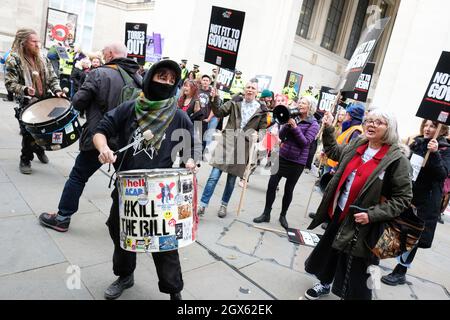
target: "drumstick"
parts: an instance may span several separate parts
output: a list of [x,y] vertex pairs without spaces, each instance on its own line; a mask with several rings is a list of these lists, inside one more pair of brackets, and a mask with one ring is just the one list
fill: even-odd
[[154,136],[151,131],[152,130],[146,130],[141,137],[137,140],[131,143],[117,151],[114,152],[114,155],[118,154],[122,152],[135,145],[139,144],[142,140],[146,140],[147,141],[151,140]]

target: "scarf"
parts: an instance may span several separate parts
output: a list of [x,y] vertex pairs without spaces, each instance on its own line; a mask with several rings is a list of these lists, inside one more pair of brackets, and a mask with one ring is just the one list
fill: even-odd
[[[339,197],[341,189],[344,185],[352,172],[356,171],[355,178],[351,186],[349,195],[344,209],[340,217],[339,222],[342,222],[348,213],[350,205],[354,204],[359,194],[370,176],[390,149],[390,145],[384,145],[373,158],[365,163],[363,163],[362,157],[367,149],[368,147],[368,143],[357,148],[356,153],[352,160],[347,165],[340,179],[336,193],[333,199]],[[334,214],[333,206],[335,201],[330,204],[328,210],[329,216],[332,218]]]
[[148,141],[144,140],[143,143],[148,147],[149,145],[153,146],[156,150],[159,150],[166,130],[170,124],[174,117],[177,109],[174,105],[175,98],[173,97],[165,100],[157,101],[151,101],[145,98],[144,94],[142,92],[135,102],[135,109],[137,122],[142,134],[147,130],[151,130],[153,137],[152,139]]

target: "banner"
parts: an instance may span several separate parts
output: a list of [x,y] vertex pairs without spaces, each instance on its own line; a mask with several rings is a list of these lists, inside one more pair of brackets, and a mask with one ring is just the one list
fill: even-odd
[[256,75],[255,77],[258,81],[258,90],[261,94],[262,90],[269,89],[272,79],[272,77],[267,75]]
[[353,95],[353,100],[361,101],[362,102],[366,102],[368,98],[369,91],[372,79],[375,66],[375,63],[369,62],[364,69],[364,70],[361,74],[358,81],[355,86],[355,89]]
[[441,56],[436,68],[434,72],[416,116],[427,120],[438,121],[446,125],[450,125],[450,121],[449,117],[450,111],[450,52],[446,52],[444,51]]
[[359,43],[347,67],[343,76],[343,80],[339,86],[340,90],[346,92],[353,92],[361,74],[362,73],[376,46],[377,42],[390,19],[389,17],[378,21],[364,30]]
[[235,70],[245,16],[245,12],[239,11],[213,6],[212,8],[207,41],[204,61],[220,67],[231,70]]
[[67,48],[74,45],[76,37],[77,16],[79,15],[51,8],[48,8],[47,13],[47,19],[45,41],[44,45],[46,49],[50,49],[54,45]]
[[153,35],[147,35],[146,40],[147,38],[146,47],[146,56],[145,61],[148,62],[155,63],[161,60],[164,43],[164,38],[161,37],[161,34],[157,33],[153,33]]
[[233,71],[222,68],[220,68],[219,71],[218,76],[217,74],[216,88],[224,92],[229,92],[231,88],[235,74]]
[[125,45],[127,46],[128,52],[127,57],[135,60],[138,64],[143,65],[145,64],[146,54],[146,40],[147,24],[139,23],[126,23],[125,32]]
[[329,87],[323,86],[322,86],[320,91],[320,95],[318,103],[318,111],[322,112],[323,113],[332,111],[332,108],[336,100],[337,93],[335,89]]

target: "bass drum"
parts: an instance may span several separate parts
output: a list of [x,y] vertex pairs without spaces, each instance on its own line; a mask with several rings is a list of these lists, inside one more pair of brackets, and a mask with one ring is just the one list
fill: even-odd
[[32,103],[20,112],[20,120],[23,124],[28,132],[33,136],[37,144],[49,151],[59,150],[69,146],[78,140],[81,134],[82,129],[78,120],[78,113],[73,107],[68,99],[64,98],[58,98],[52,97]]

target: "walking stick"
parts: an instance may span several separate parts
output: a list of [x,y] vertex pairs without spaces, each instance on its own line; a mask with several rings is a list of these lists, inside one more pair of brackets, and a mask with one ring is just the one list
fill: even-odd
[[[436,131],[434,136],[433,139],[437,139],[439,136],[443,125],[444,124],[440,123],[439,124]],[[423,168],[425,167],[431,153],[428,149],[428,152],[427,152],[423,162],[422,167]]]
[[248,178],[250,174],[252,165],[252,159],[253,159],[256,148],[257,135],[255,131],[252,135],[251,140],[251,144],[249,150],[249,156],[248,163],[245,170],[244,175],[244,182],[243,191],[242,189],[239,205],[237,211],[237,216],[239,216],[241,209],[243,205],[244,196],[247,188],[248,182]]

